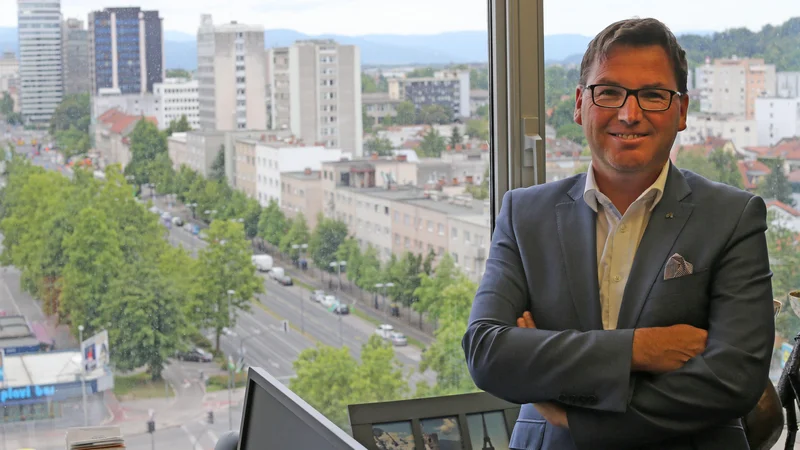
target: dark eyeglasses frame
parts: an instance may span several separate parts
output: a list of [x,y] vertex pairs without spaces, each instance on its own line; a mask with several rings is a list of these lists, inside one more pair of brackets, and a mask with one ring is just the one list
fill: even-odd
[[[675,96],[683,96],[680,92],[664,88],[653,88],[629,89],[618,85],[602,84],[592,84],[584,87],[590,90],[593,104],[597,107],[611,109],[618,109],[625,105],[628,99],[631,95],[635,97],[638,105],[643,111],[658,112],[662,112],[667,110],[670,108]],[[595,101],[595,87],[611,87],[626,90],[626,95],[621,105],[616,107],[600,105]],[[671,94],[667,106],[663,109],[652,109],[644,108],[642,105],[638,95],[642,91],[651,91],[654,90],[664,91]]]

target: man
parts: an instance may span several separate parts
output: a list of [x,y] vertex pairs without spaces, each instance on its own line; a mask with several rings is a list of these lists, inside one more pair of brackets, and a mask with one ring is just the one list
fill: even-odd
[[688,106],[686,57],[671,31],[655,19],[632,19],[611,24],[591,42],[582,62],[574,116],[585,132],[593,157],[587,173],[552,183],[511,191],[504,196],[482,282],[475,298],[463,346],[472,377],[479,388],[523,406],[510,441],[513,449],[703,449],[746,450],[748,446],[740,420],[757,402],[766,385],[774,334],[771,285],[766,240],[766,209],[763,199],[672,166],[668,157],[677,132],[685,129]]

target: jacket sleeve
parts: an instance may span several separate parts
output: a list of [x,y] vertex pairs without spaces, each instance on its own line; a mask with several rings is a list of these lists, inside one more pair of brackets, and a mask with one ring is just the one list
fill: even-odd
[[573,330],[557,331],[517,328],[516,319],[527,309],[529,293],[512,220],[512,191],[504,196],[493,236],[485,273],[474,300],[468,325],[462,344],[471,376],[478,387],[498,397],[518,404],[551,401],[582,404],[591,409],[620,412],[625,411],[629,399],[633,330],[602,330],[583,332]]
[[704,352],[676,371],[656,376],[643,374],[637,375],[628,409],[623,413],[609,413],[580,408],[568,408],[567,415],[571,434],[578,448],[598,450],[636,447],[682,435],[691,434],[743,416],[755,406],[766,385],[774,339],[774,324],[772,304],[771,276],[766,239],[766,206],[761,198],[753,197],[746,205],[712,276],[707,346]]

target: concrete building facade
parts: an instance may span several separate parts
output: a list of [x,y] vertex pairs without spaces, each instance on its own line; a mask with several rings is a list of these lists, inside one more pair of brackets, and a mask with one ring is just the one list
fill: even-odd
[[199,84],[199,125],[204,130],[262,130],[267,128],[266,64],[264,46],[264,26],[246,25],[233,22],[228,24],[214,25],[211,15],[203,15],[198,33],[198,68],[197,77]]
[[287,218],[292,219],[302,212],[305,217],[309,228],[312,231],[317,225],[317,215],[322,212],[322,190],[320,178],[321,172],[312,170],[308,168],[302,171],[292,172],[284,172],[280,174],[281,198],[282,205],[281,208]]
[[88,31],[84,26],[84,22],[77,19],[72,18],[65,20],[62,27],[63,69],[63,78],[64,94],[79,94],[91,92],[91,77],[89,63],[89,36]]
[[49,122],[54,111],[61,102],[63,95],[63,68],[60,0],[17,0],[18,26],[20,93],[21,113],[25,122],[43,124]]
[[166,129],[171,122],[180,120],[181,116],[185,115],[189,124],[192,129],[199,129],[199,105],[198,80],[189,80],[169,78],[163,83],[156,83],[153,88],[154,94],[157,99],[160,106],[157,117],[161,128]]

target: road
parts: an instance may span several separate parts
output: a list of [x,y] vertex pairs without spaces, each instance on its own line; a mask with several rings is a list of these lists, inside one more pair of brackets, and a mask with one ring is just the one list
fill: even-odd
[[[221,346],[226,354],[237,354],[239,347],[239,336],[244,337],[245,362],[249,365],[264,367],[280,380],[293,375],[292,363],[303,349],[311,347],[317,342],[327,345],[337,347],[343,344],[348,347],[355,358],[359,360],[361,347],[374,332],[374,325],[354,315],[338,316],[329,312],[321,305],[309,300],[309,292],[298,286],[282,286],[262,274],[265,284],[265,294],[258,295],[251,312],[239,312],[235,330],[236,336],[225,336],[221,341]],[[420,381],[424,380],[431,384],[435,383],[435,373],[429,370],[422,374],[417,372],[422,352],[414,346],[395,347],[395,352],[400,363],[406,368],[407,374],[413,369],[408,378],[412,388]],[[197,250],[205,247],[207,243],[178,227],[173,227],[169,233],[169,241],[174,245],[181,246],[196,255]],[[286,320],[292,325],[287,333],[282,330],[282,320]],[[262,335],[253,335],[258,329]]]

